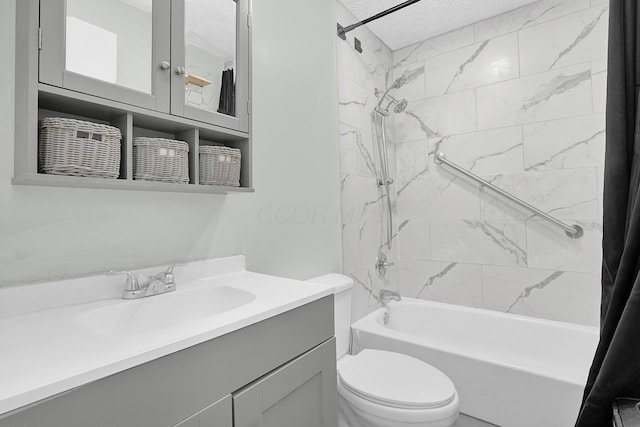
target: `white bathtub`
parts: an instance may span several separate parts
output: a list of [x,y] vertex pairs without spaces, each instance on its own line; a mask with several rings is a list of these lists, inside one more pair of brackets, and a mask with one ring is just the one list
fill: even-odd
[[[577,415],[585,382],[598,339],[597,328],[531,318],[486,310],[406,298],[399,302],[393,302],[352,324],[352,350],[354,354],[365,348],[389,350],[407,354],[421,359],[438,368],[451,378],[459,393],[462,413],[504,427],[573,427]],[[389,311],[389,324],[384,324],[384,313]]]

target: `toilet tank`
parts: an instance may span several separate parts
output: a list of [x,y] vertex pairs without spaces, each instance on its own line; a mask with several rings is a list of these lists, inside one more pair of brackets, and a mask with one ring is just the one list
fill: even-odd
[[350,277],[340,274],[333,273],[309,279],[308,281],[326,285],[334,288],[334,315],[337,359],[348,353],[350,337],[351,315],[351,289],[353,285],[353,281]]

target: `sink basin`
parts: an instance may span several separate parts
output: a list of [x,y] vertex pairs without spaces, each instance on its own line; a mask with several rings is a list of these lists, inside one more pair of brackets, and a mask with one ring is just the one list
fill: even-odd
[[255,294],[245,290],[227,286],[207,286],[178,291],[134,300],[124,300],[104,306],[92,309],[76,316],[75,321],[80,327],[91,332],[103,335],[132,334],[150,333],[159,330],[165,330],[183,324],[201,321],[247,304],[255,299]]

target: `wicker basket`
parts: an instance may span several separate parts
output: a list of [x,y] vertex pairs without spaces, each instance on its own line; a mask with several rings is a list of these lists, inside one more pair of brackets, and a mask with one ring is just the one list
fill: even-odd
[[199,159],[200,169],[200,184],[233,186],[239,187],[241,153],[239,149],[235,149],[222,146],[200,146],[200,155]]
[[133,154],[134,180],[158,181],[162,182],[181,183],[185,184],[189,182],[188,165],[188,154],[189,148],[187,143],[182,141],[160,138],[138,137],[133,139]]
[[39,144],[38,155],[40,171],[49,174],[107,178],[115,178],[119,177],[121,145],[121,133],[119,129],[111,126],[73,119],[51,117],[40,120],[39,127]]

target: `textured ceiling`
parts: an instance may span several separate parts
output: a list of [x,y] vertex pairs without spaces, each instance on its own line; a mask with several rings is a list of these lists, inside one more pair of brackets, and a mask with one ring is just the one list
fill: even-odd
[[[422,0],[394,13],[365,25],[393,51],[415,43],[468,25],[536,1],[537,0]],[[339,0],[359,21],[404,2],[406,0]],[[339,22],[344,27],[354,22]]]

